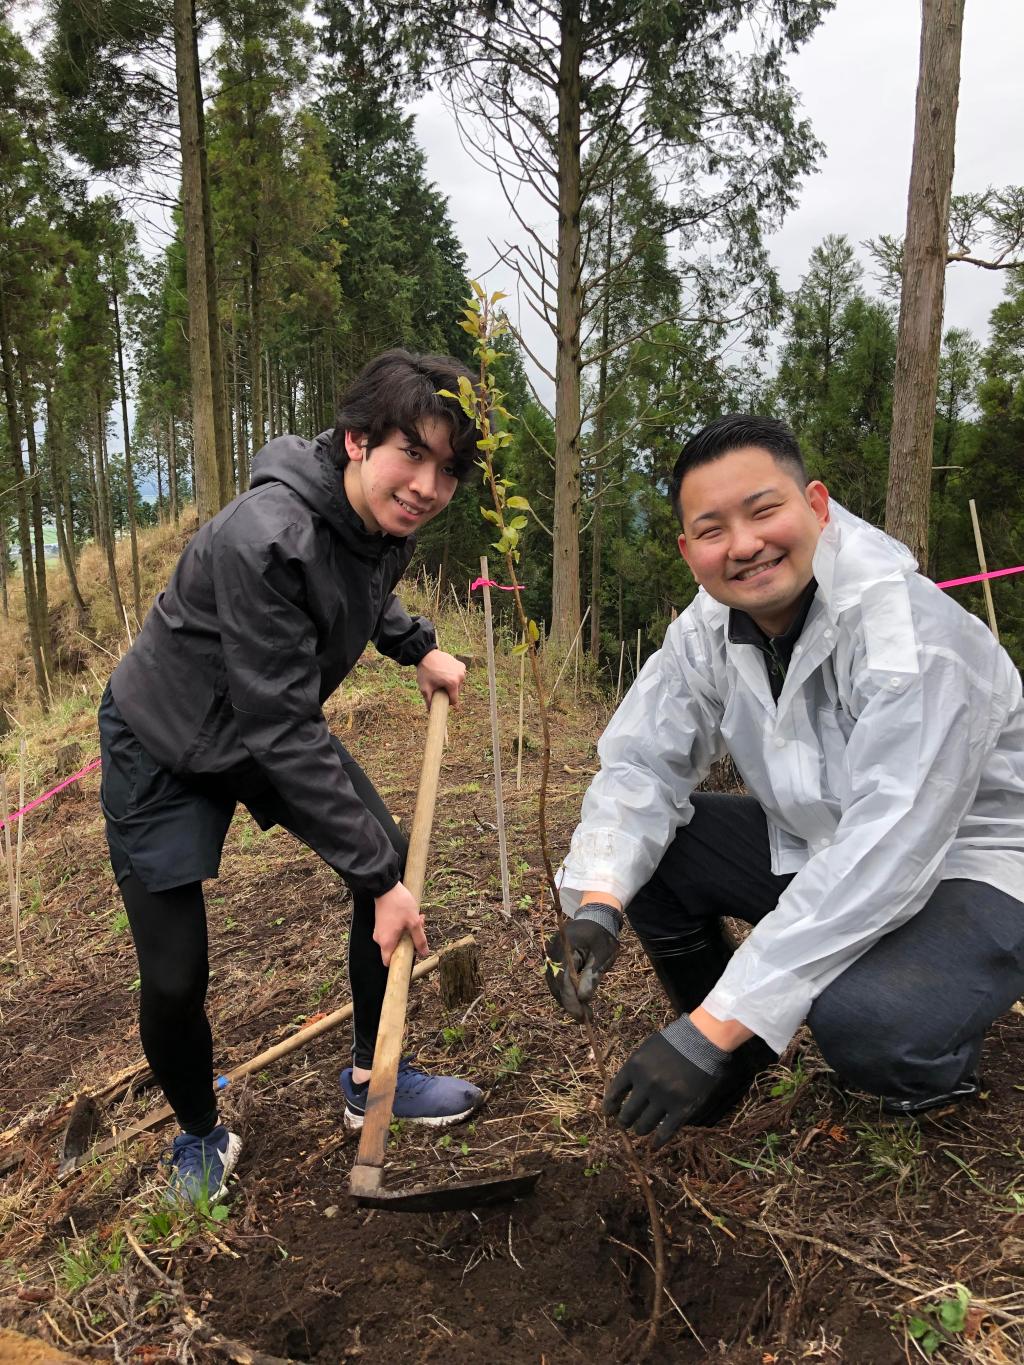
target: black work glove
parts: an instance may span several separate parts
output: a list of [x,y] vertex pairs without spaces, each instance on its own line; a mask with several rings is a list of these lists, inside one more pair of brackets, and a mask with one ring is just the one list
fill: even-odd
[[682,1124],[697,1122],[715,1099],[729,1068],[730,1054],[712,1044],[684,1015],[665,1030],[652,1035],[634,1052],[609,1084],[603,1103],[604,1113],[616,1117],[623,1128],[632,1128],[639,1137],[655,1133],[652,1150],[662,1147]]
[[563,962],[562,935],[557,933],[551,937],[546,947],[546,963],[545,978],[553,996],[573,1018],[582,1021],[586,1004],[592,999],[604,973],[614,962],[618,952],[618,934],[622,921],[621,913],[611,906],[589,904],[578,911],[576,917],[564,921],[564,931],[573,959],[578,979],[578,993]]

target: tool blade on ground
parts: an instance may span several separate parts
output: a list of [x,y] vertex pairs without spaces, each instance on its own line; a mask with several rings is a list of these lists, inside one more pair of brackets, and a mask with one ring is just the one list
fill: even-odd
[[[379,1169],[356,1167],[353,1172],[349,1190],[358,1206],[397,1212],[443,1212],[464,1210],[510,1202],[531,1195],[541,1175],[540,1170],[508,1176],[485,1177],[472,1181],[462,1181],[433,1186],[424,1184],[390,1190],[383,1187]],[[377,1177],[376,1181],[363,1178],[368,1175]]]

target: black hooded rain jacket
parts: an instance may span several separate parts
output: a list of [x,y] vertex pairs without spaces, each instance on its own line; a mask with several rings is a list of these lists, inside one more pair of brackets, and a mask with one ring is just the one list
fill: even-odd
[[259,820],[261,790],[287,805],[290,828],[356,889],[380,896],[399,881],[399,861],[382,829],[355,794],[331,741],[322,706],[356,663],[368,642],[401,664],[415,665],[437,644],[431,624],[409,615],[392,593],[413,553],[415,539],[368,533],[345,497],[342,474],[329,456],[330,432],[311,441],[286,434],[271,441],[254,460],[252,486],[196,532],[179,560],[169,585],[156,599],[135,642],[111,676],[115,704],[145,749],[162,765],[189,782],[211,782],[243,799]]

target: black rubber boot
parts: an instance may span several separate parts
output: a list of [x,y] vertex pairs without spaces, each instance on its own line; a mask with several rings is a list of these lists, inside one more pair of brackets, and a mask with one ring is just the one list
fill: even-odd
[[967,1100],[978,1098],[981,1092],[981,1082],[979,1077],[972,1073],[967,1076],[950,1091],[917,1099],[899,1099],[891,1097],[881,1097],[881,1112],[887,1117],[897,1119],[912,1119],[936,1110],[947,1110]]
[[[719,923],[712,923],[688,933],[651,939],[638,935],[641,944],[674,1010],[679,1014],[689,1013],[700,1005],[721,977],[732,955],[732,950]],[[705,1110],[691,1122],[697,1126],[710,1126],[718,1122],[739,1104],[759,1072],[776,1064],[778,1056],[761,1038],[754,1037],[737,1048]]]
[[709,924],[687,933],[653,939],[638,935],[639,940],[676,1014],[689,1013],[700,1004],[717,983],[733,954],[718,923]]

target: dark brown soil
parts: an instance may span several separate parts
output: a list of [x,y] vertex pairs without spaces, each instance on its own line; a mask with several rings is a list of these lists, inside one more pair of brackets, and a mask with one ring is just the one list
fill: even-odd
[[[543,940],[551,922],[534,831],[537,749],[527,750],[523,791],[514,791],[514,759],[506,756],[513,918],[501,916],[484,679],[475,678],[465,710],[452,721],[425,900],[434,945],[473,930],[482,945],[484,993],[468,1010],[445,1012],[433,977],[413,987],[409,1038],[427,1065],[467,1074],[489,1090],[476,1122],[448,1134],[395,1133],[388,1185],[542,1169],[533,1197],[513,1206],[434,1216],[355,1210],[346,1193],[356,1143],[342,1133],[337,1077],[349,1037],[333,1033],[226,1093],[225,1114],[246,1143],[227,1220],[167,1228],[154,1170],[164,1131],[61,1185],[54,1176],[61,1103],[140,1059],[134,1017],[135,962],[106,864],[92,776],[80,796],[28,828],[27,873],[40,879],[42,899],[25,926],[30,979],[0,978],[0,1097],[7,1125],[32,1120],[0,1149],[27,1157],[0,1182],[0,1319],[86,1358],[149,1362],[237,1357],[237,1344],[301,1362],[561,1362],[639,1359],[650,1309],[652,1236],[642,1199],[599,1112],[600,1077],[579,1028],[558,1016],[542,982]],[[872,1101],[843,1095],[805,1038],[724,1127],[685,1133],[658,1158],[643,1154],[667,1235],[669,1298],[651,1360],[681,1363],[715,1357],[742,1365],[818,1360],[880,1365],[921,1357],[905,1333],[915,1315],[929,1322],[962,1282],[972,1297],[967,1321],[936,1344],[940,1356],[996,1362],[1024,1359],[1024,1237],[1022,1148],[1024,1027],[1015,1013],[994,1028],[984,1060],[989,1089],[982,1102],[910,1130],[884,1126]],[[334,876],[282,832],[265,837],[243,816],[234,824],[220,882],[208,886],[213,972],[210,1001],[220,1068],[227,1069],[345,999],[345,910]],[[384,662],[366,662],[331,718],[401,816],[411,816],[423,722],[419,700]],[[556,854],[564,848],[594,761],[593,742],[607,715],[604,702],[590,697],[558,709],[549,814]],[[658,987],[630,942],[602,995],[601,1026],[613,1067],[667,1015]],[[153,1092],[116,1100],[108,1116],[125,1124],[160,1101]],[[151,1266],[118,1237],[126,1224]],[[99,1267],[83,1285],[70,1263]]]

